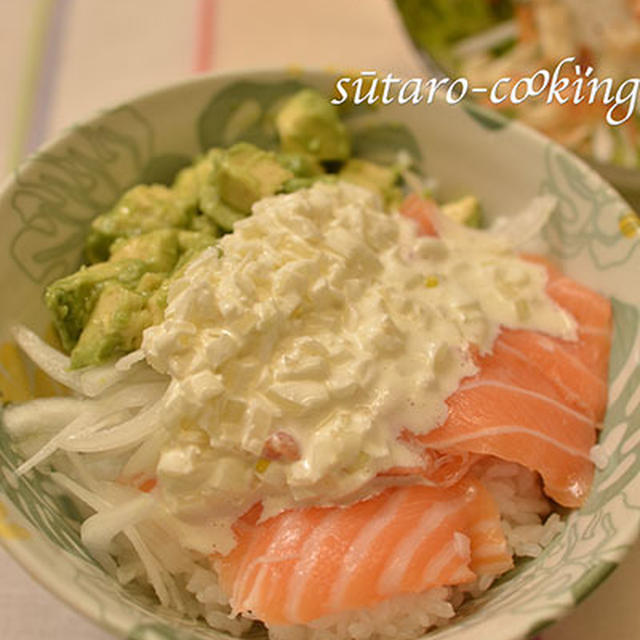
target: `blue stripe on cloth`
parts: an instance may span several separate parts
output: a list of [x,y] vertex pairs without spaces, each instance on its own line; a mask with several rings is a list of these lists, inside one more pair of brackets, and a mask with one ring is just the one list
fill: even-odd
[[33,111],[30,119],[24,152],[27,155],[37,149],[43,142],[47,136],[52,104],[54,99],[58,76],[62,45],[68,21],[72,0],[55,0],[45,38],[46,40],[43,54],[43,58],[34,99]]

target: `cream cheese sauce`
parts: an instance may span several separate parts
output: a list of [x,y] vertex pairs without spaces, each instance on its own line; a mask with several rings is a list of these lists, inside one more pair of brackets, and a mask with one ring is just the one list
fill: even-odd
[[414,452],[397,439],[403,428],[422,435],[446,419],[446,398],[476,369],[470,356],[470,344],[489,352],[500,326],[533,329],[566,338],[575,338],[575,322],[545,294],[546,274],[543,267],[520,259],[505,239],[440,220],[438,237],[418,236],[415,224],[397,213],[385,213],[374,193],[342,182],[263,199],[253,207],[253,215],[236,224],[234,231],[194,260],[171,287],[164,322],[145,330],[142,348],[151,366],[171,377],[161,423],[172,431],[171,444],[163,450],[157,468],[159,484],[171,508],[196,513],[206,503],[208,511],[232,518],[259,499],[265,505],[265,516],[296,504],[333,504],[365,490],[386,469],[417,464]]

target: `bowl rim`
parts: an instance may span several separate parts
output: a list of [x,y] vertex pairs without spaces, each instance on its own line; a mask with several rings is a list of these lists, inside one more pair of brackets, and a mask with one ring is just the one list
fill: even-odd
[[[259,77],[266,80],[270,77],[284,77],[299,78],[310,76],[320,79],[336,78],[350,72],[346,70],[330,70],[313,67],[253,67],[255,68],[218,70],[190,76],[171,83],[162,83],[157,86],[114,102],[102,108],[91,111],[85,116],[61,129],[25,157],[13,168],[9,171],[0,183],[0,199],[17,181],[21,172],[25,170],[41,155],[53,149],[71,135],[80,126],[87,125],[124,106],[157,98],[165,94],[184,90],[189,87],[227,78],[242,77]],[[448,105],[453,108],[471,110],[483,114],[500,123],[535,144],[550,145],[553,150],[569,158],[580,166],[590,179],[595,179],[608,187],[616,197],[629,206],[628,202],[610,181],[597,171],[596,166],[610,167],[608,164],[596,163],[592,164],[583,156],[571,150],[534,128],[516,119],[511,119],[474,101],[465,101]],[[442,95],[437,92],[434,102],[442,106],[447,102]],[[386,70],[377,70],[376,75],[386,73]],[[396,76],[403,80],[407,80],[406,76]]]
[[[91,112],[87,115],[62,129],[23,159],[6,176],[0,184],[0,203],[18,181],[22,172],[26,171],[43,154],[53,150],[75,133],[78,127],[94,123],[121,107],[158,99],[164,95],[183,91],[191,87],[216,82],[253,78],[267,82],[285,77],[304,79],[312,78],[320,82],[335,79],[349,71],[331,70],[310,67],[266,67],[260,68],[225,69],[191,76],[174,82],[163,84],[112,103],[108,106]],[[49,592],[96,625],[119,636],[131,632],[130,623],[134,618],[125,615],[123,611],[110,609],[105,615],[97,616],[88,599],[78,600],[74,597],[78,590],[69,586],[66,580],[60,580],[53,569],[38,562],[37,558],[21,540],[14,540],[0,536],[0,544],[32,578]],[[501,122],[525,142],[537,146],[547,146],[579,167],[589,179],[598,182],[607,189],[609,193],[632,210],[628,202],[607,179],[597,172],[584,158],[536,130],[516,119],[509,119],[481,105],[471,102],[473,110]],[[567,615],[579,603],[563,602],[550,620],[537,613],[520,616],[523,622],[505,631],[497,640],[519,640],[534,628],[537,623],[541,625],[538,631]],[[625,529],[624,543],[608,555],[619,563],[636,540],[640,537],[640,515],[634,524]],[[607,573],[590,583],[583,596],[588,595],[611,574]],[[151,612],[140,610],[140,619],[154,620]],[[466,110],[467,103],[463,102],[449,107]],[[228,632],[213,630],[226,638],[233,638]],[[442,96],[436,95],[436,101],[441,104],[447,103]],[[426,640],[431,636],[427,633],[419,638]],[[387,71],[378,69],[379,75]]]

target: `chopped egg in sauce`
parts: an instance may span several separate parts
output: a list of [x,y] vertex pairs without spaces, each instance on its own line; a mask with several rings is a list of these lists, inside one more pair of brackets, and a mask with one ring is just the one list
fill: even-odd
[[158,486],[169,509],[187,520],[213,514],[230,522],[258,500],[264,504],[263,519],[295,504],[334,504],[373,492],[384,471],[418,464],[417,455],[400,435],[406,431],[421,435],[440,425],[447,416],[446,399],[475,368],[472,351],[489,352],[500,327],[532,329],[569,339],[575,338],[575,321],[545,294],[546,269],[520,258],[506,240],[489,232],[471,230],[449,221],[438,226],[438,237],[419,235],[417,224],[397,213],[386,213],[375,193],[353,185],[339,182],[266,198],[253,205],[253,215],[235,224],[234,231],[192,261],[171,287],[163,322],[145,330],[141,349],[151,367],[171,377],[158,424],[171,434],[157,462]]

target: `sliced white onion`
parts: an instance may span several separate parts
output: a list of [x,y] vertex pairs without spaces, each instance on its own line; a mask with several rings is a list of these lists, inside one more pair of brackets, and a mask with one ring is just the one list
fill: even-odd
[[127,371],[131,369],[133,365],[137,364],[145,359],[145,355],[141,348],[134,351],[124,356],[117,360],[115,364],[115,368],[119,371]]
[[[170,606],[172,601],[166,582],[173,582],[171,578],[152,554],[134,526],[130,525],[125,527],[122,531],[129,540],[142,563],[148,579],[163,605]],[[67,476],[58,472],[50,474],[53,480],[96,511],[97,515],[104,510],[112,510],[112,505],[97,494],[84,488]],[[106,553],[100,553],[97,548],[94,555],[104,558]],[[81,532],[83,542],[90,548],[85,539]],[[177,591],[174,583],[172,591]],[[150,498],[145,493],[145,497]],[[180,606],[180,602],[175,603]]]
[[26,473],[54,453],[67,438],[86,429],[92,425],[97,425],[102,426],[102,422],[100,414],[90,411],[84,411],[57,433],[38,451],[28,459],[21,464],[16,470],[16,474],[20,476]]
[[505,238],[515,247],[521,247],[537,237],[550,218],[558,203],[557,198],[551,195],[543,195],[535,198],[523,209],[514,216],[505,216],[497,218],[488,231]]
[[97,452],[111,450],[127,446],[136,445],[158,428],[163,404],[159,401],[133,417],[110,428],[97,432],[93,431],[71,438],[67,438],[62,446],[66,451],[89,452]]
[[9,406],[4,410],[3,417],[6,429],[13,438],[19,439],[42,433],[49,433],[58,431],[86,410],[86,401],[80,399],[65,397],[53,397],[36,399],[23,404]]
[[110,503],[93,491],[84,487],[73,480],[65,474],[60,472],[52,472],[48,476],[60,486],[76,497],[94,510],[97,511],[111,507]]
[[82,391],[80,372],[70,370],[70,359],[59,351],[49,345],[36,334],[21,324],[12,328],[11,332],[18,344],[30,359],[54,380],[79,393]]
[[147,517],[154,508],[155,501],[148,493],[140,493],[134,498],[110,508],[104,508],[85,520],[81,527],[81,538],[91,552],[97,551],[107,553],[111,542],[114,537],[125,529],[136,524]]
[[134,373],[140,373],[140,369],[148,370],[149,376],[160,377],[148,366],[140,368],[134,366],[134,358],[126,368],[122,369],[116,367],[117,362],[72,371],[69,357],[49,345],[36,334],[21,324],[12,328],[14,339],[30,359],[54,380],[80,394],[91,397],[96,397],[117,383],[125,381]]
[[164,429],[159,429],[146,438],[134,452],[130,456],[122,468],[121,472],[124,477],[132,476],[139,473],[149,472],[154,473],[159,459],[161,450],[168,438],[169,434],[168,430]]
[[[130,425],[135,418],[144,417],[148,412],[143,411],[132,419],[128,419],[130,410],[148,405],[160,397],[166,388],[166,383],[162,382],[136,384],[130,388],[123,388],[100,399],[87,399],[83,401],[84,410],[76,414],[74,418],[61,429],[38,451],[17,468],[18,475],[22,475],[54,453],[59,448],[75,451],[87,451],[86,443],[94,441],[96,432],[118,424],[117,434],[122,434],[121,426]],[[115,437],[111,436],[105,440],[110,443]],[[107,447],[109,449],[118,448],[121,444]],[[92,447],[88,450],[96,451],[101,450]],[[157,425],[151,424],[150,431]],[[140,420],[133,424],[139,424]]]
[[171,606],[172,600],[166,582],[173,583],[172,579],[162,566],[156,559],[146,545],[137,531],[133,527],[129,527],[123,531],[134,548],[144,566],[147,577],[161,603],[166,606]]

